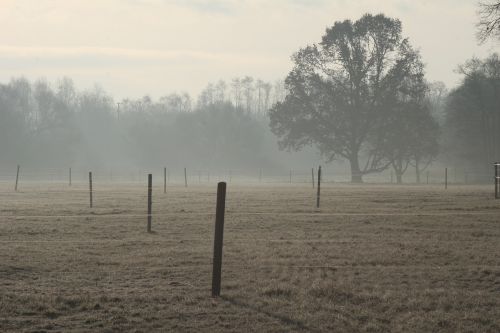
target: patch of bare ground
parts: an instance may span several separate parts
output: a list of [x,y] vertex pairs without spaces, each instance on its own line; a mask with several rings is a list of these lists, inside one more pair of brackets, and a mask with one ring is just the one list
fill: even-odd
[[447,191],[437,186],[353,186],[329,184],[322,189],[322,208],[315,209],[315,192],[307,186],[245,186],[228,184],[224,241],[222,297],[210,298],[215,200],[215,184],[188,188],[172,186],[163,195],[161,186],[155,188],[153,200],[153,233],[146,233],[146,188],[136,185],[96,185],[93,210],[89,208],[85,184],[67,188],[61,185],[23,184],[22,191],[15,193],[5,184],[0,186],[0,332],[243,332],[500,332],[500,200],[494,201],[490,188],[475,186],[450,187]]

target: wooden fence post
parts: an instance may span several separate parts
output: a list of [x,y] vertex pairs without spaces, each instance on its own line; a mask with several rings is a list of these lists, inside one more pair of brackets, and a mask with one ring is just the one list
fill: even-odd
[[164,169],[164,194],[166,193],[166,189],[167,177],[167,171],[165,166]]
[[500,162],[496,162],[494,165],[495,175],[495,199],[499,199],[500,197],[500,192],[499,194],[500,188]]
[[221,282],[222,258],[223,240],[224,218],[225,208],[226,186],[226,182],[218,182],[217,193],[216,216],[215,226],[214,243],[213,263],[212,286],[212,297],[220,296]]
[[187,180],[187,171],[185,167],[184,169],[185,183],[185,187],[189,186],[188,185]]
[[321,176],[321,167],[320,165],[318,169],[317,184],[317,198],[316,207],[319,208],[320,206],[320,194]]
[[314,172],[314,168],[312,168],[311,172],[312,170],[312,186],[314,190],[315,187]]
[[17,171],[16,176],[15,189],[16,193],[18,190],[18,185],[19,175],[20,169],[20,165],[17,165]]
[[148,209],[147,224],[147,232],[151,232],[152,212],[152,174],[148,174],[148,204],[147,211]]
[[426,183],[428,186],[429,182],[429,171],[427,171],[426,174]]
[[259,182],[262,182],[262,169],[259,169]]
[[92,172],[89,172],[89,192],[90,204],[90,208],[94,207],[93,206],[93,195],[92,178]]
[[69,186],[72,186],[72,169],[70,166],[69,171]]

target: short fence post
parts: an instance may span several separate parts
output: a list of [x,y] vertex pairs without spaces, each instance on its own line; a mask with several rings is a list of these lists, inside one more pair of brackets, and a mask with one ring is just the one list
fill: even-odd
[[500,188],[500,162],[496,162],[494,165],[495,175],[495,199],[499,199],[500,197],[500,192],[499,194]]
[[312,184],[313,190],[315,188],[314,173],[314,168],[312,168]]
[[427,171],[426,174],[426,183],[428,186],[429,182],[429,171]]
[[445,189],[449,188],[448,187],[448,168],[445,168]]
[[207,181],[209,184],[210,180],[210,171],[207,171]]
[[93,206],[93,195],[92,178],[92,172],[89,172],[89,190],[90,204],[90,208],[94,207]]
[[18,185],[19,175],[20,169],[20,165],[17,165],[17,171],[16,176],[15,189],[16,193],[18,190]]
[[69,186],[72,186],[72,170],[73,169],[69,168]]
[[320,165],[318,169],[317,190],[317,196],[316,207],[319,208],[320,206],[320,194],[321,176],[321,167]]
[[259,169],[259,182],[263,181],[262,180],[262,169]]
[[289,177],[289,182],[291,185],[292,181],[292,171],[290,168]]
[[185,183],[185,187],[189,186],[188,185],[187,180],[187,171],[185,167],[184,169]]
[[216,216],[215,227],[214,244],[213,263],[212,286],[212,297],[220,296],[221,282],[222,257],[223,241],[224,218],[225,208],[226,186],[226,182],[218,182],[217,193]]
[[152,212],[152,174],[148,174],[148,205],[147,210],[148,208],[147,225],[147,232],[151,232]]
[[166,193],[166,189],[167,177],[167,171],[165,166],[164,169],[164,194]]
[[390,174],[390,182],[392,185],[393,181],[393,171],[391,171]]

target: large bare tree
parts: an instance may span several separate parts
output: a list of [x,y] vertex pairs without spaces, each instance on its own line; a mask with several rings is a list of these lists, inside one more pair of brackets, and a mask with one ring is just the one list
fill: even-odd
[[483,42],[492,37],[496,38],[500,38],[500,1],[496,0],[480,1],[478,7],[479,21],[477,25],[478,29],[477,35],[479,40]]
[[401,92],[396,89],[411,76],[423,76],[422,68],[419,56],[402,36],[401,21],[380,14],[375,16],[367,14],[355,22],[348,20],[336,23],[327,30],[320,43],[302,49],[293,56],[295,66],[286,79],[287,94],[283,102],[278,103],[270,110],[270,125],[272,130],[280,139],[281,148],[298,150],[307,145],[316,145],[328,159],[341,158],[347,159],[350,164],[352,182],[362,182],[362,175],[383,170],[390,165],[385,149],[379,148],[379,143],[384,144],[388,141],[380,137],[386,135],[385,126],[388,115],[388,110],[396,106]]

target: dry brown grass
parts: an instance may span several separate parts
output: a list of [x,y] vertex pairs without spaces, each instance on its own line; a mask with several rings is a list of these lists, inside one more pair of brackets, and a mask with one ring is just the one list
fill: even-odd
[[447,191],[437,186],[354,186],[328,185],[323,188],[322,209],[316,210],[313,190],[305,186],[228,186],[223,265],[222,298],[210,298],[212,242],[214,224],[215,186],[169,187],[166,195],[156,188],[153,200],[153,234],[146,233],[146,188],[135,185],[96,185],[95,207],[89,210],[86,186],[22,185],[20,193],[14,193],[4,184],[0,188],[0,332],[140,332],[163,331],[198,332],[307,332],[500,332],[500,200],[493,200],[490,187],[452,187]]

